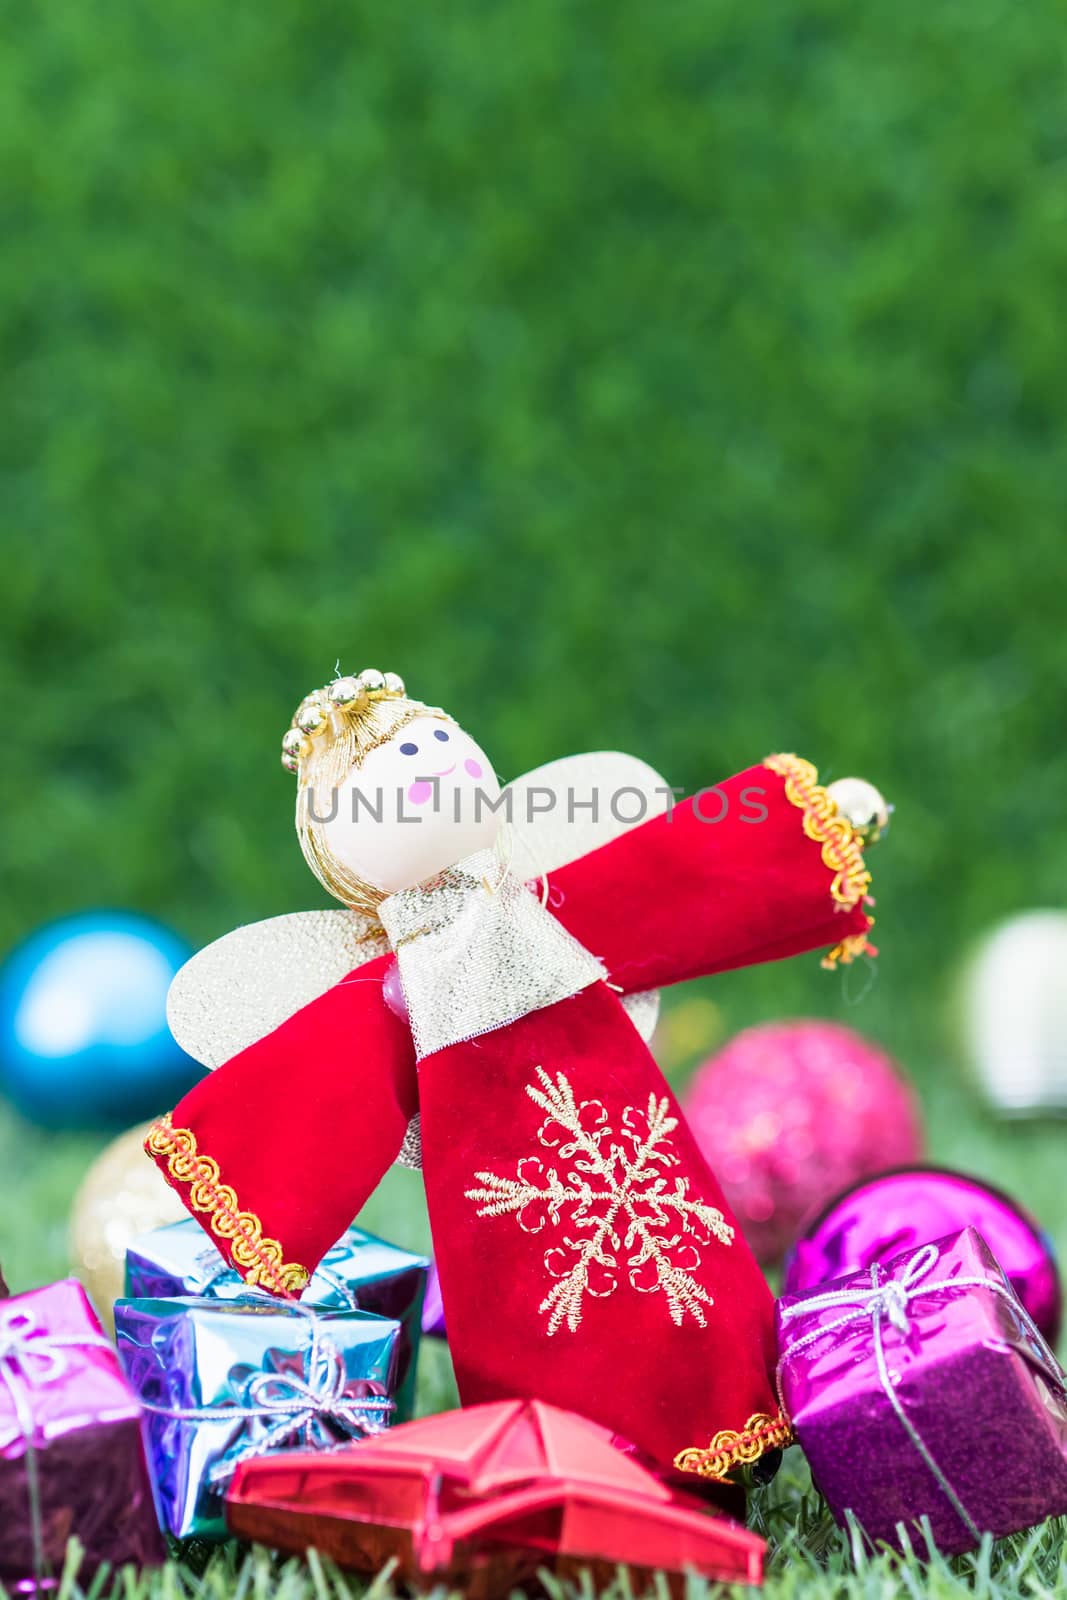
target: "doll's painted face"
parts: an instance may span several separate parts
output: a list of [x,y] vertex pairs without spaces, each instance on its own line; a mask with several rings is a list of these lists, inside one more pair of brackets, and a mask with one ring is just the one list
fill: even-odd
[[[501,793],[491,766],[482,749],[454,723],[427,716],[417,718],[367,755],[360,766],[354,767],[339,787],[335,815],[322,826],[330,850],[350,871],[386,894],[414,886],[468,856],[495,843],[504,815],[491,809]],[[332,797],[316,797],[316,809],[324,816],[332,807]]]

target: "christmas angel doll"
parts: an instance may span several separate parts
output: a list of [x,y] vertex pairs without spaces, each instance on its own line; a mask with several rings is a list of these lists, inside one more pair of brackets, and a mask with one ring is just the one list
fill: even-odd
[[849,779],[848,817],[805,760],[782,754],[680,804],[652,770],[629,757],[605,753],[556,761],[501,792],[485,754],[446,712],[409,699],[398,676],[369,670],[317,690],[302,702],[283,741],[283,764],[297,776],[297,832],[309,866],[345,910],[298,913],[237,930],[195,956],[174,982],[169,1010],[175,1036],[212,1071],[151,1132],[146,1147],[190,1209],[252,1286],[295,1297],[395,1159],[422,1166],[452,1353],[463,1403],[528,1396],[585,1414],[656,1458],[717,1477],[784,1444],[789,1433],[774,1396],[772,1296],[647,1046],[659,985],[831,945],[830,966],[867,949],[865,824],[876,829],[883,804],[870,787]]

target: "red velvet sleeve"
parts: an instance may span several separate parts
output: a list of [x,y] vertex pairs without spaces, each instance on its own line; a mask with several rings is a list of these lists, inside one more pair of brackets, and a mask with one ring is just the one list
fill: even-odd
[[299,1291],[318,1262],[344,1232],[397,1154],[409,1121],[418,1108],[414,1047],[409,1029],[385,1003],[381,982],[392,956],[374,958],[198,1083],[168,1116],[154,1124],[145,1146],[181,1198],[248,1282],[285,1296]]
[[828,963],[848,960],[865,948],[871,920],[864,909],[869,881],[858,837],[817,781],[814,767],[794,756],[779,756],[704,791],[551,874],[549,905],[564,926],[606,965],[612,981],[628,993],[832,945]]

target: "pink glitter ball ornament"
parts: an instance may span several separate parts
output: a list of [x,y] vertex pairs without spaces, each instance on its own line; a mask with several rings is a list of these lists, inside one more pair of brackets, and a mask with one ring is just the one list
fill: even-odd
[[762,1264],[777,1262],[797,1237],[806,1218],[843,1189],[870,1175],[919,1160],[924,1145],[917,1098],[888,1054],[841,1024],[819,1020],[798,1020],[760,1025],[743,1031],[697,1070],[683,1102],[692,1131],[720,1182],[742,1231]]

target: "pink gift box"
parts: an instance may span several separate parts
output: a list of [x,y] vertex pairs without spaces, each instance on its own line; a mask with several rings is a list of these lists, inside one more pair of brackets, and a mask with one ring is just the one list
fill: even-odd
[[68,1539],[75,1535],[86,1549],[80,1576],[84,1579],[103,1562],[153,1564],[164,1556],[141,1437],[141,1411],[82,1286],[72,1279],[5,1300],[0,1307],[0,1579],[9,1589],[26,1590],[52,1582],[62,1569]]
[[913,1525],[926,1514],[937,1546],[947,1554],[973,1548],[987,1529],[999,1538],[1067,1512],[1067,1379],[979,1234],[969,1228],[870,1268],[780,1300],[777,1313],[782,1397],[819,1488],[839,1522],[850,1509],[871,1539],[897,1542],[896,1524]]

